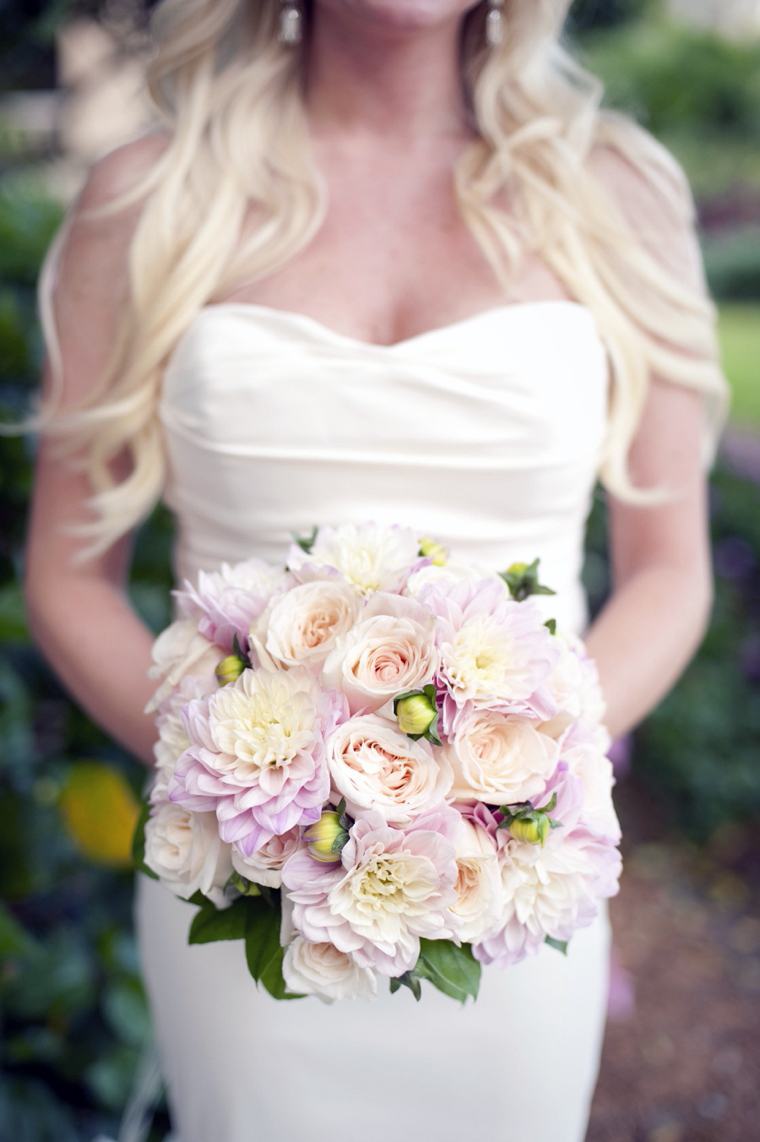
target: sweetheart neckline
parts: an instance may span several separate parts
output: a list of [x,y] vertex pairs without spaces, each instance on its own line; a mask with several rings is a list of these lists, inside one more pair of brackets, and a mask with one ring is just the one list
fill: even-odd
[[429,328],[411,336],[391,343],[380,343],[362,339],[336,330],[318,319],[298,311],[266,305],[262,303],[227,301],[207,304],[201,307],[196,315],[226,310],[263,316],[269,316],[303,326],[334,342],[382,354],[391,354],[408,349],[417,344],[462,329],[498,315],[503,316],[548,308],[563,308],[579,314],[595,323],[595,317],[590,307],[584,303],[563,297],[495,305],[442,325]]

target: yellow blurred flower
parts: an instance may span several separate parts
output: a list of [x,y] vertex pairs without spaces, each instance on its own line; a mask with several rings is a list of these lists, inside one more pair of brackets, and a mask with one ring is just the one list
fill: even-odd
[[132,866],[132,839],[140,808],[139,803],[128,783],[118,771],[109,765],[95,761],[81,761],[73,764],[58,800],[58,805],[68,833],[82,854],[94,862],[114,867],[126,868]]

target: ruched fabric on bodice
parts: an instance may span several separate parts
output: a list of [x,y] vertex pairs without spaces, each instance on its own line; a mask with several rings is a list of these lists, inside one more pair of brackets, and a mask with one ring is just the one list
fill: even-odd
[[542,578],[558,592],[550,611],[564,625],[581,632],[588,618],[580,577],[584,535],[607,417],[608,359],[591,310],[577,302],[552,300],[499,306],[390,345],[375,345],[337,332],[308,316],[262,305],[230,302],[203,307],[180,339],[165,369],[159,411],[169,461],[164,498],[178,521],[173,565],[177,581],[220,563],[254,556],[281,562],[294,533],[307,535],[315,524],[370,520],[411,525],[445,543],[452,557],[502,568],[514,560],[541,557]]

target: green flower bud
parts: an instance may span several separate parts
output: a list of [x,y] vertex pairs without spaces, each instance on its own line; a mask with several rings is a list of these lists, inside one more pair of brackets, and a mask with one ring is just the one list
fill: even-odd
[[529,564],[522,562],[514,562],[504,571],[499,573],[500,577],[504,580],[513,599],[521,601],[532,595],[539,594],[552,595],[557,592],[541,583],[540,584],[538,568],[540,560],[536,558]]
[[221,659],[215,669],[215,676],[220,686],[233,682],[241,675],[246,666],[244,659],[239,654],[233,653]]
[[430,536],[425,536],[420,539],[419,546],[419,554],[422,556],[431,556],[433,565],[440,566],[445,565],[448,558],[448,551],[443,545]]
[[532,817],[527,816],[521,817],[515,817],[508,826],[509,832],[516,840],[543,845],[551,829],[550,818],[545,814],[539,813]]
[[348,838],[348,833],[341,820],[341,814],[335,810],[324,810],[319,819],[304,830],[303,838],[306,842],[310,855],[316,860],[327,863],[337,862],[340,858],[340,853]]
[[244,877],[236,871],[232,871],[226,884],[242,895],[249,896],[261,896],[260,886]]
[[421,736],[429,729],[437,714],[437,708],[434,700],[422,690],[397,700],[395,710],[399,727],[405,734]]
[[441,744],[438,732],[438,711],[435,685],[429,682],[421,689],[409,690],[396,695],[393,701],[393,711],[397,718],[399,729],[414,740],[423,737],[437,745]]

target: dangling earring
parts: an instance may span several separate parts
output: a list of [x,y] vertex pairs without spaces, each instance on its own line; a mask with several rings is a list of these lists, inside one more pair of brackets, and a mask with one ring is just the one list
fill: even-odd
[[290,0],[281,0],[279,31],[278,37],[279,41],[288,44],[298,43],[302,37],[302,14],[298,4]]
[[498,46],[503,42],[504,34],[503,6],[504,0],[489,0],[489,6],[486,18],[485,28],[486,34],[486,41],[490,48]]

